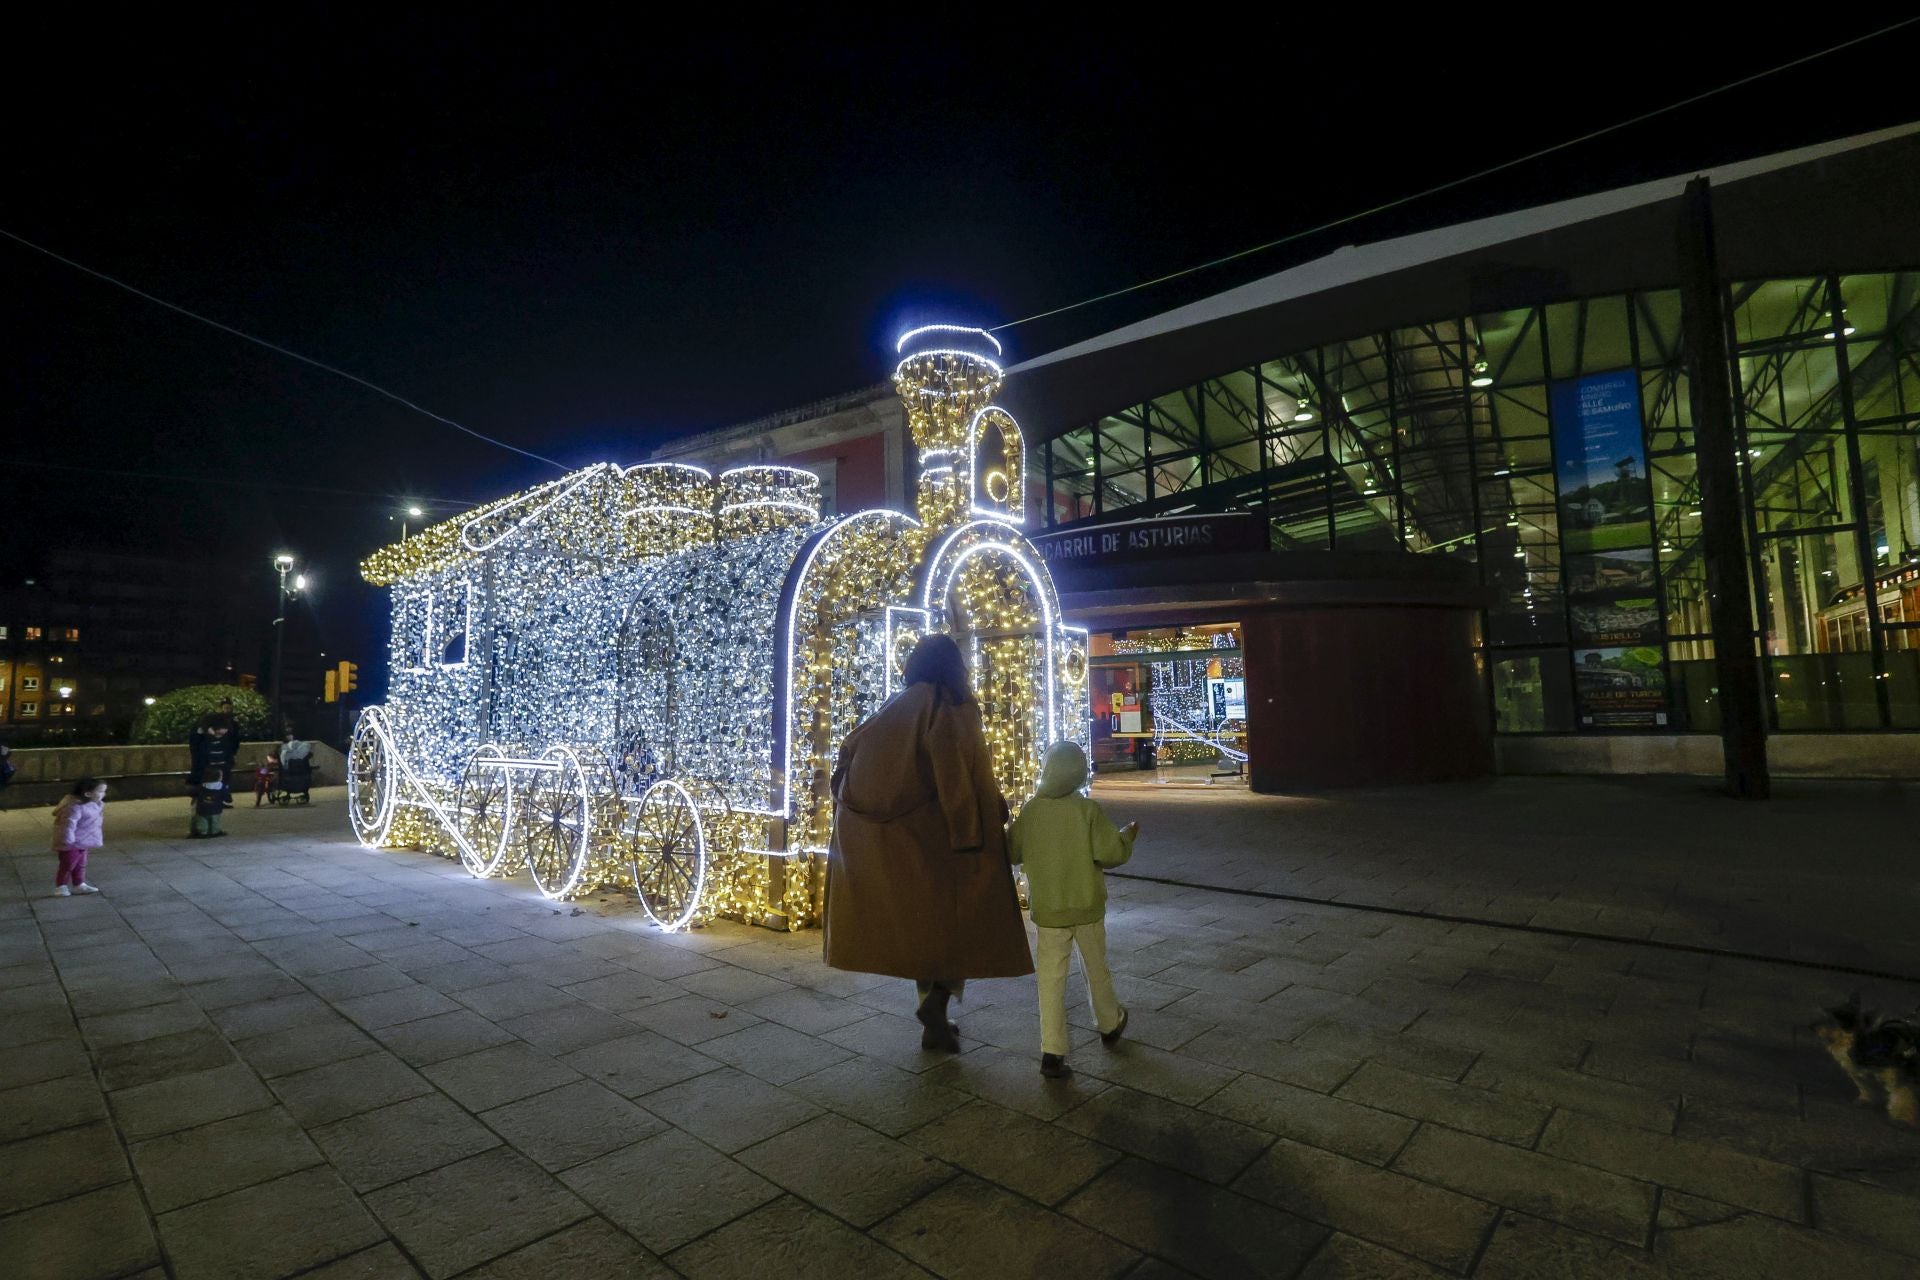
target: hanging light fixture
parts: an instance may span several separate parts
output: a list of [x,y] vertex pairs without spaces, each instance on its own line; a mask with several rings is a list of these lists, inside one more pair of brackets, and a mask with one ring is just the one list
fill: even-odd
[[1491,386],[1493,382],[1489,364],[1483,357],[1473,361],[1470,385],[1475,388],[1483,388]]
[[1296,409],[1294,415],[1294,422],[1308,422],[1314,420],[1315,414],[1310,400],[1303,386],[1296,396]]
[[1833,312],[1828,311],[1829,323],[1829,329],[1821,336],[1827,340],[1834,340],[1839,336],[1852,337],[1857,330],[1848,322],[1843,308],[1839,314],[1839,322],[1836,327],[1833,323]]

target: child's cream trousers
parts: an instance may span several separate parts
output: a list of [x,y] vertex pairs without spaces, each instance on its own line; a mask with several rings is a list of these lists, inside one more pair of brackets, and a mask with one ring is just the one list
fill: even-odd
[[1066,998],[1066,988],[1073,949],[1079,952],[1097,1028],[1104,1034],[1118,1025],[1123,1014],[1114,993],[1112,978],[1107,962],[1104,921],[1062,928],[1037,927],[1036,965],[1040,1006],[1042,1053],[1065,1056],[1070,1049]]

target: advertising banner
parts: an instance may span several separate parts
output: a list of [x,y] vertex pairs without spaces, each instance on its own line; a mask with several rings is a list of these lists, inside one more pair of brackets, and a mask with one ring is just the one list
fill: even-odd
[[1583,728],[1638,728],[1663,725],[1667,722],[1667,693],[1660,649],[1652,647],[1613,647],[1574,650],[1575,703]]
[[1651,597],[1612,600],[1584,598],[1570,600],[1568,607],[1571,638],[1575,646],[1659,646],[1664,635],[1658,601]]
[[1563,550],[1575,554],[1651,545],[1651,499],[1642,434],[1638,374],[1631,369],[1553,383],[1551,407]]
[[1246,720],[1245,678],[1212,678],[1207,681],[1211,716],[1215,726],[1227,721],[1242,721]]
[[1664,630],[1658,596],[1650,482],[1644,444],[1638,374],[1630,369],[1556,382],[1549,388],[1566,596],[1574,673],[1575,712],[1580,727],[1590,729],[1655,728],[1666,726],[1668,702],[1663,651]]

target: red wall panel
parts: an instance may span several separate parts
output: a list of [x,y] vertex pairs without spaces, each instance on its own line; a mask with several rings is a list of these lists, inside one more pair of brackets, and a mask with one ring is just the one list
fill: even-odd
[[1332,786],[1428,781],[1483,776],[1491,769],[1490,727],[1473,645],[1473,614],[1468,610],[1430,606],[1306,606],[1244,613],[1243,646],[1248,682],[1249,779],[1252,790],[1270,792],[1297,785]]
[[811,463],[832,458],[836,463],[836,505],[839,513],[850,513],[887,505],[886,446],[884,430],[877,430],[871,434],[841,441],[817,448],[793,453],[776,460],[783,464],[805,468]]

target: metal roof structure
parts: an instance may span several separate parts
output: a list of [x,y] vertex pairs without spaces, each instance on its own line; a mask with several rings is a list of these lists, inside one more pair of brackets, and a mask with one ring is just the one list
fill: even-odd
[[[1378,242],[1344,247],[1320,258],[1014,365],[1003,398],[1033,441],[1053,438],[1113,410],[1278,354],[1435,317],[1477,314],[1545,301],[1672,286],[1679,280],[1678,203],[1692,173]],[[1826,271],[1838,263],[1873,269],[1920,264],[1920,121],[1704,171],[1712,183],[1722,276],[1731,281]]]

